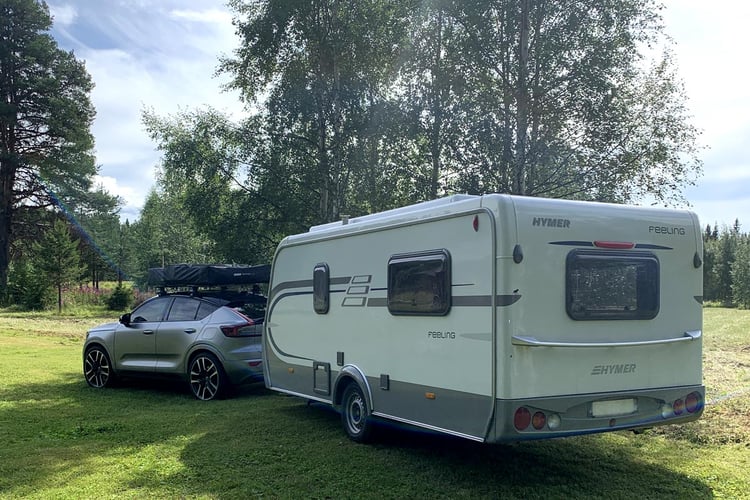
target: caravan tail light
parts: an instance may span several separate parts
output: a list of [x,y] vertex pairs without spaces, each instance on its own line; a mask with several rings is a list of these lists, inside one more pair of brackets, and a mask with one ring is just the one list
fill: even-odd
[[694,413],[701,410],[703,406],[703,399],[700,393],[696,392],[692,392],[686,397],[685,402],[685,408],[688,413]]
[[532,414],[528,408],[524,407],[518,407],[514,414],[514,426],[517,431],[522,431],[527,430],[530,426],[535,430],[540,431],[546,428],[553,431],[558,430],[561,426],[562,421],[560,415],[555,413],[547,414],[542,411],[536,411]]
[[561,425],[561,417],[557,414],[552,414],[548,417],[547,422],[548,428],[553,431],[559,429]]
[[546,417],[544,413],[540,412],[535,412],[532,418],[532,425],[534,429],[539,430],[543,429],[546,423]]
[[514,417],[514,425],[516,430],[521,431],[526,429],[529,425],[531,421],[531,413],[527,408],[523,407],[519,407],[516,411]]
[[678,399],[676,400],[675,400],[672,406],[674,414],[678,416],[682,414],[685,410],[685,403],[682,399]]

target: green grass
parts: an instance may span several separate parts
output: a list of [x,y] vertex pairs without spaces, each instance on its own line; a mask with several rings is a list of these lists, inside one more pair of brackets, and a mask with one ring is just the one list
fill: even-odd
[[266,391],[260,384],[244,388],[232,399],[205,403],[194,400],[181,384],[132,382],[104,391],[89,389],[81,376],[81,346],[86,327],[111,318],[61,319],[46,315],[0,313],[0,498],[493,498],[750,498],[750,392],[750,352],[750,312],[715,308],[705,310],[704,372],[709,402],[702,420],[682,426],[661,427],[638,435],[626,432],[511,445],[488,445],[389,428],[374,445],[358,445],[345,438],[337,414],[324,407]]

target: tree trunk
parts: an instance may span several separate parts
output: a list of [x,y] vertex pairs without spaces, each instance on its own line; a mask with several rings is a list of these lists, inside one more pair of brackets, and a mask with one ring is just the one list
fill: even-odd
[[436,45],[434,48],[434,58],[432,72],[432,86],[431,90],[432,96],[432,106],[433,124],[430,136],[431,170],[431,174],[429,190],[430,199],[436,199],[438,195],[438,184],[441,167],[441,163],[443,112],[443,89],[446,84],[443,80],[442,64],[442,55],[443,45],[442,41],[443,31],[443,13],[440,9],[437,16],[436,39]]
[[15,165],[12,164],[12,160],[0,160],[0,302],[4,302],[7,297],[8,273],[10,261],[10,248],[12,232],[13,200],[13,188],[15,181]]
[[519,61],[517,91],[517,119],[516,142],[516,163],[514,185],[514,193],[523,196],[526,192],[526,152],[529,102],[528,75],[529,14],[529,0],[521,0],[520,38],[519,47]]

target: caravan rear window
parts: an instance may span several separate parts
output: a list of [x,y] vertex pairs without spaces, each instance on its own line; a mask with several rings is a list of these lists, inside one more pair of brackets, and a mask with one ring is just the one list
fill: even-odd
[[445,249],[425,252],[395,255],[390,258],[388,265],[388,308],[391,314],[398,315],[444,315],[449,312],[451,305],[451,263],[449,253]]
[[586,250],[574,250],[568,255],[566,269],[566,311],[573,320],[643,320],[655,318],[659,310],[659,262],[657,257],[649,252],[621,252]]

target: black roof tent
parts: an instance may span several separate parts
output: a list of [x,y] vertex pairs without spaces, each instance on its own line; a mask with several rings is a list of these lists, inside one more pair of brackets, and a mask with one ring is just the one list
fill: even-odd
[[148,272],[147,285],[154,287],[207,287],[237,285],[248,285],[269,282],[271,266],[267,264],[251,266],[211,264],[177,264],[159,268],[150,268]]

